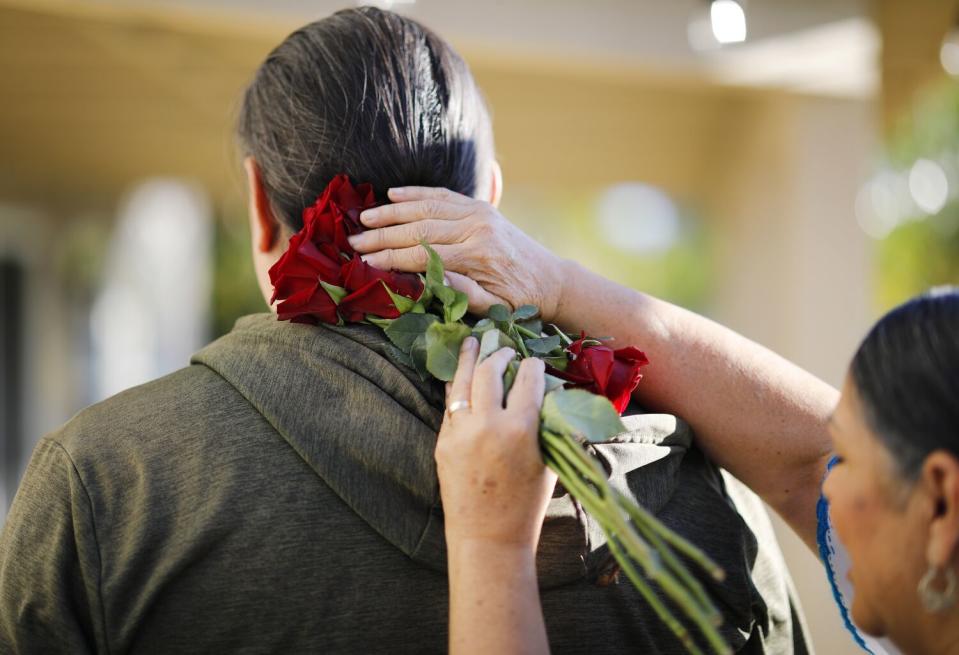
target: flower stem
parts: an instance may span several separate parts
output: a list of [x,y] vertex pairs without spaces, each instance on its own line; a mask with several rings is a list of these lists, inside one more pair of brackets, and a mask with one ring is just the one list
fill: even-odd
[[667,627],[671,629],[689,652],[695,655],[702,653],[693,640],[689,632],[667,608],[636,570],[629,558],[617,542],[615,535],[611,535],[608,541],[610,550],[630,580]]
[[624,496],[620,495],[620,504],[630,515],[634,522],[647,524],[660,537],[678,551],[696,563],[707,572],[716,580],[722,582],[725,578],[725,571],[700,549],[687,540],[668,528],[646,510],[640,507]]
[[521,325],[514,323],[514,326],[518,332],[528,338],[532,338],[536,339],[541,338],[541,335],[536,333]]
[[[729,653],[729,647],[716,629],[717,610],[709,601],[703,589],[671,551],[659,531],[653,531],[653,525],[659,523],[649,512],[633,512],[634,503],[612,490],[596,462],[571,438],[543,431],[541,441],[547,456],[547,462],[557,473],[567,489],[599,523],[613,547],[613,543],[643,566],[647,577],[657,582],[667,594],[700,629],[716,653]],[[641,525],[643,534],[655,536],[654,548],[624,519],[627,515]],[[628,567],[617,557],[620,564],[629,577]],[[660,560],[661,555],[667,562],[664,568]],[[687,643],[681,634],[677,633],[678,638]],[[660,524],[660,530],[669,530]]]

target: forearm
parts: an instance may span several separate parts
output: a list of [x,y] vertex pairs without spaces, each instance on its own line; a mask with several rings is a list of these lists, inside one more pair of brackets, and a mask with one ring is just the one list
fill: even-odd
[[783,516],[811,548],[815,548],[815,503],[819,496],[819,484],[830,449],[826,423],[838,400],[838,392],[826,383],[765,348],[728,329],[694,313],[610,282],[574,263],[564,263],[564,290],[554,318],[558,323],[586,329],[591,334],[613,336],[620,345],[633,344],[645,351],[651,362],[637,391],[640,401],[651,410],[675,412],[693,427],[699,445],[713,460],[741,479]]
[[532,549],[476,543],[457,544],[452,542],[449,552],[450,606],[450,651],[452,655],[499,653],[506,655],[523,653],[533,655],[548,654],[549,650],[540,604],[535,568],[535,553]]

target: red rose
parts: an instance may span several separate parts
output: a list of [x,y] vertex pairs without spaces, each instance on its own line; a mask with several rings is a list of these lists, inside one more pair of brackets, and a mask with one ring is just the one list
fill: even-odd
[[603,345],[585,345],[586,338],[584,334],[566,349],[570,356],[570,361],[565,371],[550,370],[550,373],[579,387],[608,398],[620,414],[627,408],[632,392],[642,378],[640,368],[650,363],[643,352],[632,346],[615,350]]
[[[376,270],[361,260],[349,245],[347,237],[364,230],[358,218],[362,211],[376,205],[371,185],[363,184],[354,187],[346,175],[337,175],[313,205],[303,211],[303,228],[290,238],[288,249],[268,272],[275,291],[270,302],[280,301],[276,311],[280,320],[315,324],[319,322],[338,323],[340,319],[350,322],[362,321],[368,313],[384,318],[397,318],[400,314],[387,290],[416,300],[424,288],[418,275]],[[338,307],[321,282],[343,288],[348,292]]]
[[343,267],[343,285],[350,293],[340,303],[340,313],[347,322],[361,322],[367,314],[389,319],[399,317],[400,313],[386,289],[414,300],[422,294],[423,286],[418,275],[380,270],[368,265],[359,256],[354,255],[353,259]]

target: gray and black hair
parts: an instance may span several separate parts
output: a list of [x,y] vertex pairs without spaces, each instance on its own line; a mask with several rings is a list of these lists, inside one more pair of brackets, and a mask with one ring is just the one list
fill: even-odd
[[467,65],[445,41],[415,21],[374,7],[346,9],[294,31],[268,55],[245,92],[236,128],[242,148],[258,162],[266,193],[278,218],[295,231],[302,226],[301,211],[313,201],[337,173],[346,173],[357,183],[370,182],[378,199],[384,200],[387,188],[400,185],[441,186],[471,196],[487,181],[493,158],[491,125],[486,105]]
[[907,479],[915,480],[925,459],[934,450],[945,449],[959,457],[959,288],[942,287],[915,298],[890,311],[871,330],[859,348],[851,364],[851,375],[871,429],[892,454],[901,474]]

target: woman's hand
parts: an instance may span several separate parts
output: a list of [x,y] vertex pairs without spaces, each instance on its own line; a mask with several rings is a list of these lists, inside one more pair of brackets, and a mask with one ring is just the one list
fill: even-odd
[[539,599],[534,555],[541,528],[556,477],[543,463],[538,440],[539,415],[544,391],[544,364],[534,357],[522,362],[504,408],[503,374],[516,353],[510,349],[501,349],[477,365],[478,341],[470,336],[464,342],[455,376],[448,393],[448,410],[437,440],[436,457],[445,516],[450,592],[450,655],[476,655],[492,653],[549,655],[549,646]]
[[501,349],[477,365],[478,341],[469,337],[463,345],[457,370],[448,395],[448,403],[453,412],[447,412],[437,440],[436,457],[446,524],[447,541],[451,551],[466,543],[480,543],[535,551],[547,505],[556,482],[556,475],[544,465],[538,441],[539,417],[544,391],[544,364],[538,358],[528,358],[522,362],[504,408],[503,374],[516,353],[510,349]]
[[427,241],[443,259],[451,286],[467,294],[472,312],[485,315],[490,305],[500,303],[513,307],[525,304],[537,305],[544,320],[553,321],[563,294],[564,261],[510,223],[490,204],[448,190],[420,187],[404,187],[389,190],[389,196],[393,203],[362,212],[361,220],[368,230],[349,239],[353,248],[366,256],[366,261],[376,268],[415,272],[424,272],[427,261],[426,252],[419,244]]

